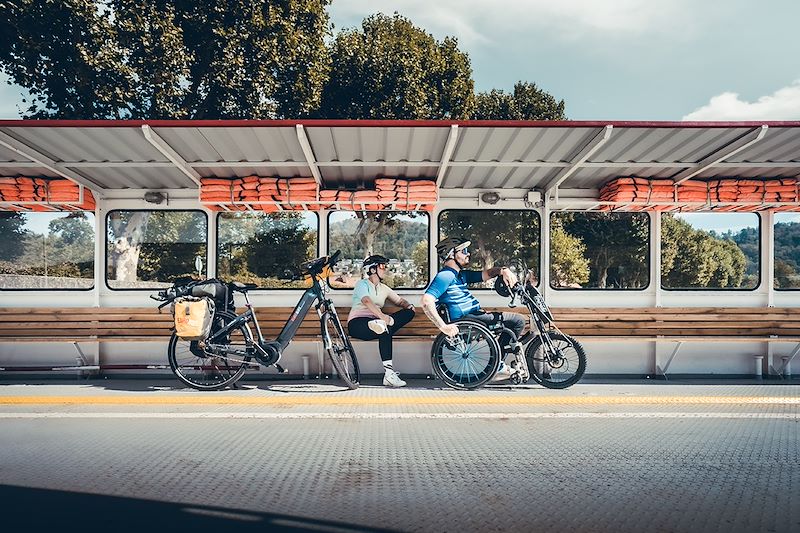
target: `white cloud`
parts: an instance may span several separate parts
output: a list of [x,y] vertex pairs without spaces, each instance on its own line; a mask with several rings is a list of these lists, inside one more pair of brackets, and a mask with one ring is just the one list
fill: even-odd
[[555,39],[574,40],[590,34],[598,33],[617,36],[621,34],[669,33],[674,36],[675,25],[680,24],[686,32],[685,14],[689,5],[689,0],[583,0],[500,0],[493,2],[480,0],[352,0],[332,3],[331,14],[338,25],[357,26],[367,14],[379,12],[390,14],[396,11],[437,36],[454,35],[467,44],[501,40],[509,33],[524,33],[533,30],[544,31]]
[[797,80],[790,85],[782,88],[770,95],[760,97],[756,102],[750,102],[740,99],[739,94],[731,92],[726,92],[712,97],[708,104],[684,116],[683,121],[726,120],[800,120],[800,80]]

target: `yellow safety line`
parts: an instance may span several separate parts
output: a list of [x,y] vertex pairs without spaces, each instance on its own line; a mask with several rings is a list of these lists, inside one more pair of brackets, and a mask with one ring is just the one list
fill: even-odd
[[505,405],[509,406],[520,405],[702,405],[712,404],[735,405],[800,405],[799,397],[728,396],[624,396],[595,396],[573,397],[543,396],[512,397],[506,396],[482,396],[468,395],[433,397],[381,397],[294,395],[247,397],[210,395],[199,396],[21,396],[0,396],[0,405],[252,405],[275,406],[316,405],[340,406],[345,405],[367,406],[380,405]]

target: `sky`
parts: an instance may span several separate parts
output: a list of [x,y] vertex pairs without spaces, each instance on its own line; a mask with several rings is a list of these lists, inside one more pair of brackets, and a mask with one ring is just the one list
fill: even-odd
[[[449,36],[458,37],[460,48],[470,55],[477,90],[511,90],[518,80],[533,82],[560,100],[565,99],[567,117],[574,120],[800,120],[800,41],[797,37],[797,22],[800,18],[800,1],[791,0],[493,0],[334,0],[328,11],[337,30],[359,26],[363,18],[377,12],[392,14],[395,10],[439,39]],[[6,85],[7,78],[0,73],[0,118],[19,118],[20,89]]]

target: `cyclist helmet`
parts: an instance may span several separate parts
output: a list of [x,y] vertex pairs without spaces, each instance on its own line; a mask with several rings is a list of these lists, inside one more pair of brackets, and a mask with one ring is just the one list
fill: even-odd
[[441,260],[446,260],[452,258],[454,255],[455,251],[467,248],[471,243],[471,241],[467,240],[463,237],[446,237],[439,242],[436,246],[437,253]]
[[389,265],[389,259],[379,254],[375,254],[368,257],[363,261],[363,267],[367,272],[369,274],[372,268],[382,264]]

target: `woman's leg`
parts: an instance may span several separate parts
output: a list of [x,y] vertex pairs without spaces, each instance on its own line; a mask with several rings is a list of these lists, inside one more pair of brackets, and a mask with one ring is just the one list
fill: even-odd
[[378,339],[380,356],[382,361],[391,361],[392,357],[392,338],[388,330],[385,334],[378,335],[369,328],[368,323],[374,318],[363,318],[355,318],[348,322],[348,331],[352,337],[361,340],[373,340]]
[[391,314],[394,322],[389,328],[389,333],[393,335],[395,333],[401,328],[407,324],[412,320],[415,315],[414,311],[410,309],[403,309]]
[[378,338],[377,334],[372,331],[368,326],[369,321],[374,319],[368,318],[354,318],[348,322],[348,332],[351,337],[361,340],[374,340]]

